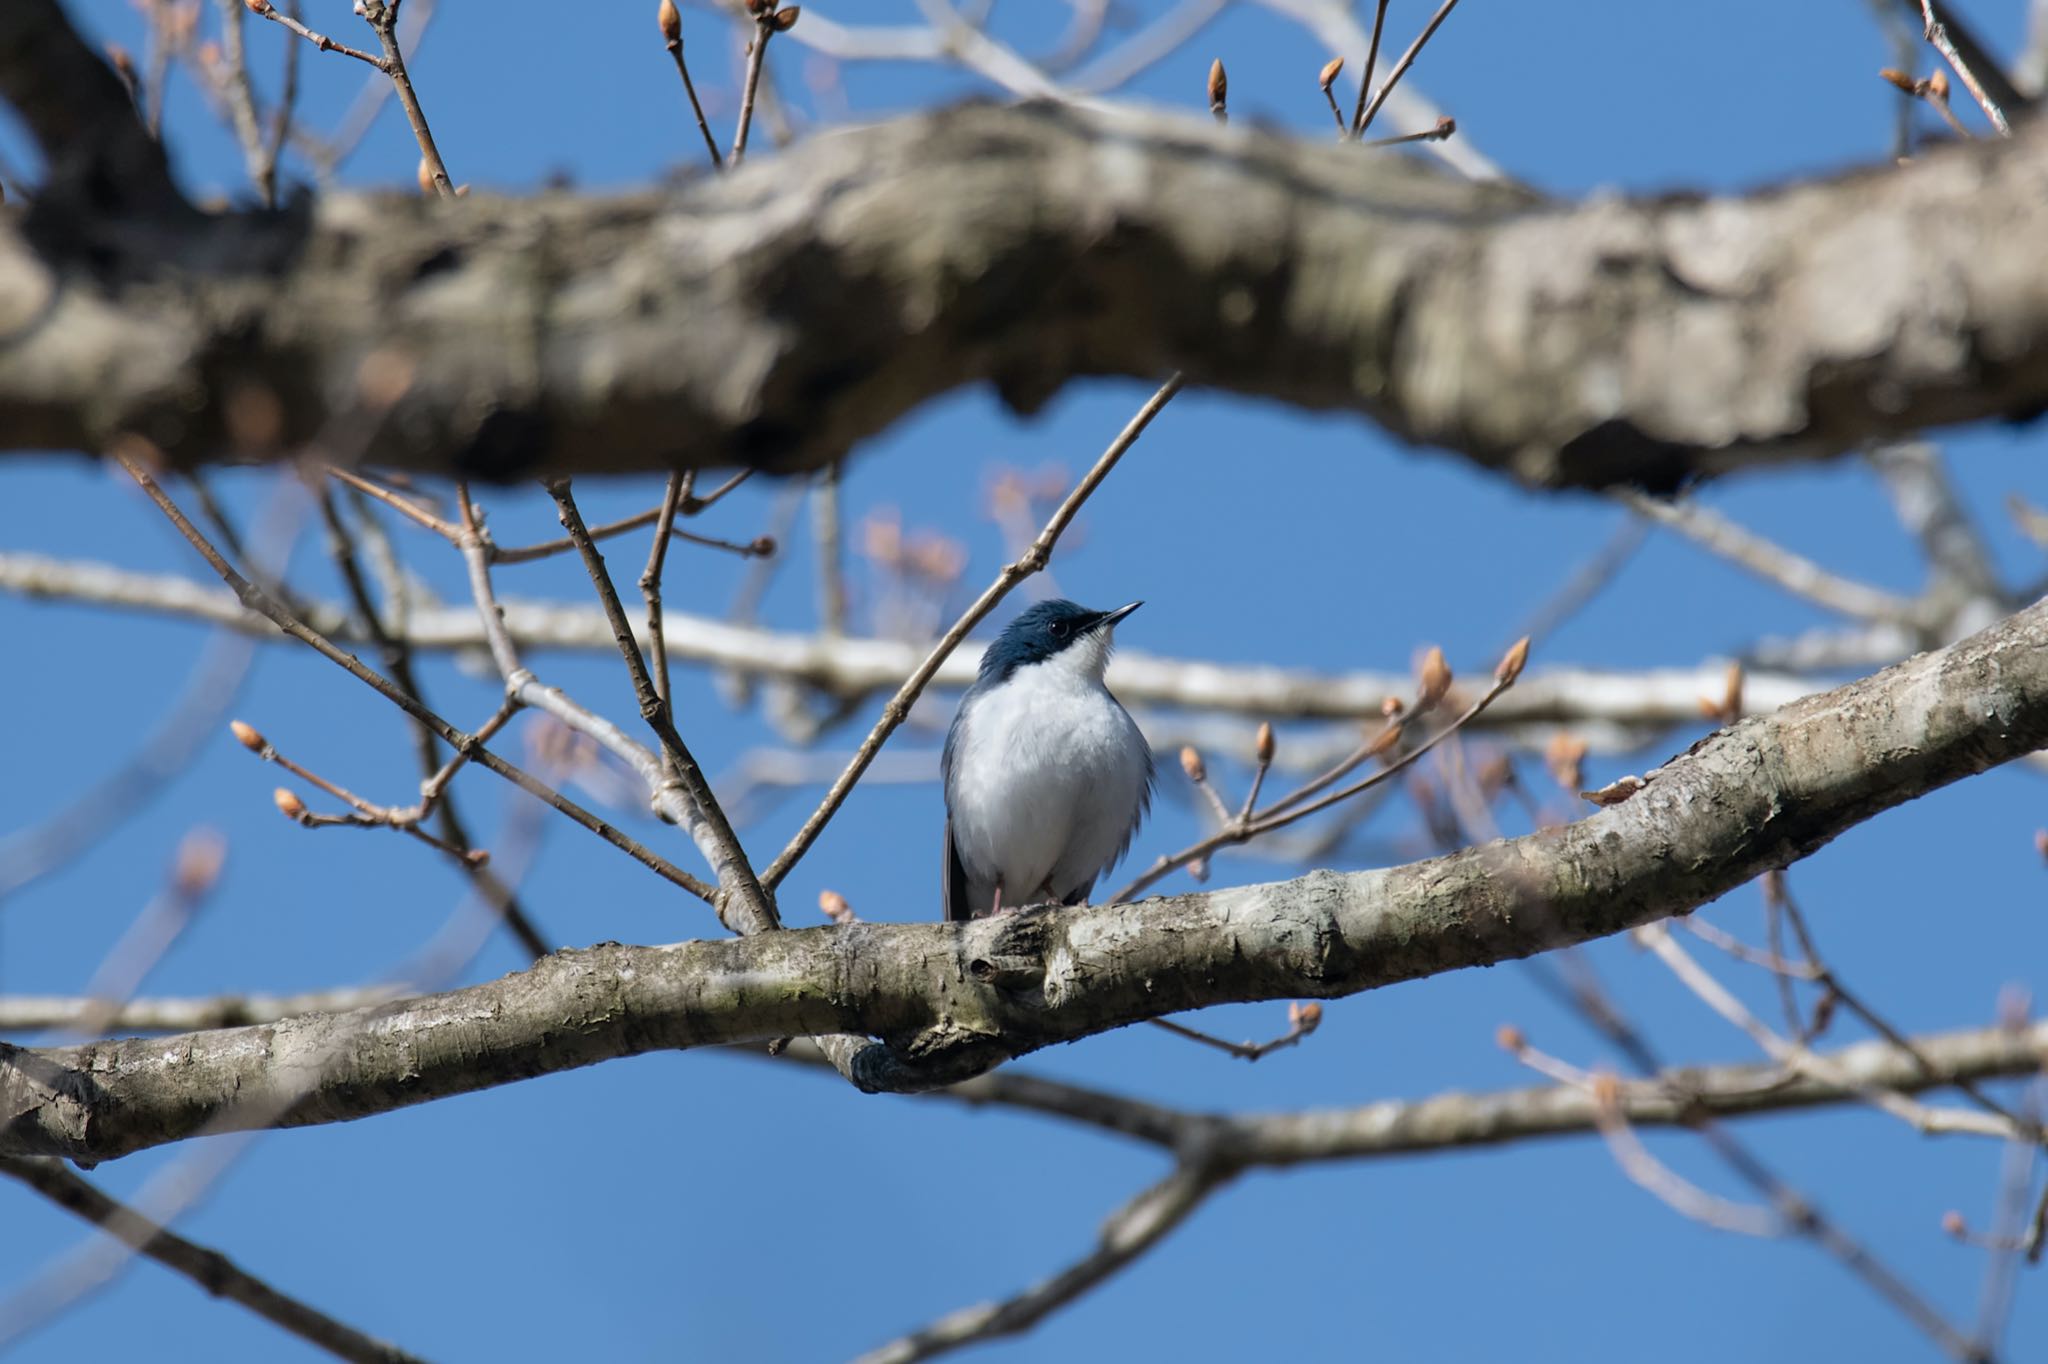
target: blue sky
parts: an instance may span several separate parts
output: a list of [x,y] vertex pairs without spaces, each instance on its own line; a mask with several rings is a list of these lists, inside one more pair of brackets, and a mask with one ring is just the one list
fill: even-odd
[[[324,1309],[432,1358],[815,1359],[851,1356],[957,1306],[1019,1290],[1085,1251],[1102,1216],[1165,1169],[1156,1153],[1034,1117],[856,1093],[834,1079],[739,1057],[652,1055],[352,1124],[263,1136],[181,1228]],[[986,1360],[1064,1360],[1140,1351],[1189,1358],[1636,1360],[1649,1340],[1666,1360],[1936,1357],[1886,1306],[1803,1242],[1742,1240],[1683,1220],[1624,1180],[1597,1139],[1248,1175],[1125,1276]],[[1490,664],[1520,623],[1622,520],[1588,496],[1533,497],[1354,421],[1191,392],[1176,400],[1089,506],[1053,571],[1062,591],[1093,604],[1147,598],[1123,642],[1153,653],[1326,668],[1401,667],[1432,642],[1465,671]],[[1556,193],[1744,187],[1882,158],[1894,99],[1873,73],[1896,58],[1862,3],[1609,4],[1460,6],[1416,69],[1416,82],[1507,170]],[[156,887],[179,839],[197,823],[228,833],[223,889],[149,980],[148,993],[315,989],[377,979],[437,930],[462,888],[428,851],[384,834],[293,829],[270,810],[271,773],[221,734],[177,782],[87,859],[9,901],[0,915],[0,991],[76,992]],[[1936,794],[1850,833],[1792,874],[1835,967],[1909,1029],[1983,1025],[2004,985],[2035,985],[2048,936],[2039,907],[2040,779],[2009,770]],[[647,5],[445,4],[412,70],[453,175],[482,189],[639,186],[702,157]],[[1334,1004],[1309,1043],[1250,1067],[1139,1028],[1030,1058],[1022,1067],[1198,1109],[1327,1106],[1531,1082],[1491,1041],[1503,1021],[1582,1065],[1619,1061],[1512,966],[1421,982]],[[0,732],[0,832],[24,826],[116,765],[155,724],[207,642],[195,626],[0,599],[0,633],[16,643],[0,692],[18,721]],[[1852,1111],[1747,1122],[1742,1134],[1955,1319],[1972,1321],[1984,1256],[1940,1235],[1943,1210],[1988,1217],[2002,1153],[1980,1141],[1920,1139],[1889,1119]],[[851,523],[883,508],[963,542],[975,585],[1003,561],[985,495],[996,466],[1083,468],[1145,396],[1142,384],[1077,384],[1029,423],[974,390],[939,401],[860,450],[845,487]],[[1659,535],[1588,610],[1539,647],[1537,664],[1686,665],[1819,622],[1816,611]],[[318,772],[394,801],[413,789],[410,746],[397,714],[329,666],[276,645],[264,651],[234,710]],[[148,1263],[16,1348],[12,1358],[302,1359],[304,1346]],[[0,463],[0,546],[200,576],[204,568],[116,473],[56,456]],[[937,916],[939,796],[927,783],[862,788],[789,882],[783,902],[798,923],[829,887],[878,920]],[[1921,569],[1871,476],[1850,463],[1717,485],[1711,503],[1846,574],[1911,592]],[[1134,86],[1138,97],[1196,112],[1209,59],[1229,63],[1234,114],[1325,137],[1317,44],[1263,9],[1241,4]],[[526,898],[554,941],[665,941],[717,931],[707,912],[564,822],[547,829]],[[2035,430],[1945,434],[1966,495],[2012,582],[2043,567],[1999,507],[2008,491],[2048,504]],[[1750,1059],[1746,1044],[1626,943],[1591,950],[1613,992],[1678,1060]],[[0,1295],[91,1233],[24,1190],[1,1189]],[[179,174],[193,191],[243,195],[240,156],[182,77],[168,101]],[[682,727],[714,772],[776,738],[698,672],[678,679]],[[973,92],[972,79],[913,65],[840,71],[852,108],[881,115]],[[727,555],[676,547],[670,604],[718,613],[746,572]],[[349,168],[349,184],[410,187],[417,152],[392,107]],[[632,696],[615,662],[542,655],[542,676],[629,720]],[[711,13],[686,10],[694,68],[727,138],[735,75]],[[767,621],[800,629],[814,620],[811,553],[800,528],[762,609]],[[459,660],[426,667],[429,695],[460,724],[488,714],[497,688]],[[361,67],[306,51],[307,116],[330,125],[361,85]],[[553,534],[546,497],[519,490],[491,501],[501,541]],[[561,563],[505,570],[501,592],[583,600],[581,573]],[[777,490],[748,486],[701,527],[745,539],[768,523]],[[2048,1305],[2026,1276],[2008,1342],[2014,1359],[2048,1353]],[[440,543],[400,527],[396,537],[427,581],[457,597],[460,567]],[[1196,827],[1182,790],[1167,789],[1138,854],[1179,846]],[[744,831],[758,854],[778,848],[816,796],[800,791]],[[124,1194],[189,1153],[168,1150],[103,1166],[93,1177]],[[474,773],[460,790],[486,842],[508,811],[501,785]],[[1689,1141],[1651,1136],[1653,1150],[1704,1185],[1738,1193]],[[69,6],[94,31],[140,48],[129,6],[94,0]],[[580,488],[591,519],[652,503],[651,484]],[[1018,43],[1042,41],[1058,8],[1008,3],[996,14]],[[769,58],[801,103],[820,59],[779,40]],[[1205,1025],[1247,1037],[1284,1025],[1272,1007],[1216,1010]],[[1753,888],[1706,911],[1713,922],[1755,938],[1760,914]],[[2021,5],[1968,8],[2001,51],[2018,41]],[[914,21],[914,5],[817,5],[840,21]],[[336,592],[310,529],[295,566],[310,590]],[[236,472],[220,482],[245,515],[267,495],[267,476]],[[464,974],[481,980],[524,964],[495,939]],[[349,39],[347,5],[310,0],[308,22]],[[1219,879],[1265,880],[1289,868],[1253,858],[1219,864]],[[274,69],[281,33],[251,25],[258,77]],[[1396,3],[1390,44],[1405,44],[1428,7]],[[1588,774],[1641,771],[1697,734]],[[1415,823],[1397,810],[1379,831],[1417,853]],[[644,819],[631,823],[682,862],[690,849]],[[876,599],[873,575],[855,572],[857,622]],[[32,162],[11,124],[0,135],[8,164]],[[906,732],[902,749],[932,754],[933,734]]]

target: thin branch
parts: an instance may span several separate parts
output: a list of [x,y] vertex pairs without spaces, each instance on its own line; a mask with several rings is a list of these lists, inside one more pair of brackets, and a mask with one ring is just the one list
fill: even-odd
[[744,159],[761,76],[766,47],[775,30],[775,17],[772,0],[766,0],[764,7],[754,17],[755,35],[748,48],[738,120],[727,164],[729,169],[738,167]]
[[349,1326],[276,1289],[241,1268],[222,1253],[178,1235],[104,1193],[55,1159],[0,1156],[0,1172],[30,1187],[59,1206],[93,1224],[135,1250],[187,1278],[208,1294],[234,1302],[312,1345],[342,1359],[367,1364],[420,1364],[417,1357]]
[[[1271,666],[1239,667],[1203,659],[1166,658],[1121,648],[1109,667],[1109,685],[1126,704],[1281,719],[1343,721],[1343,751],[1353,751],[1356,721],[1381,719],[1383,700],[1410,685],[1404,674],[1371,670],[1331,673]],[[1675,726],[1697,725],[1700,696],[1720,691],[1727,663],[1713,660],[1696,667],[1627,671],[1552,666],[1533,669],[1473,723],[1473,731],[1516,730],[1540,746],[1560,724],[1608,751],[1637,747]],[[926,660],[929,652],[902,640],[782,632],[669,609],[664,612],[668,656],[746,676],[784,680],[835,698],[857,698],[901,686]],[[99,563],[0,550],[0,588],[37,598],[125,608],[230,627],[267,641],[278,637],[268,618],[244,609],[233,596],[178,575],[138,573]],[[601,611],[591,605],[499,598],[505,633],[521,649],[611,653],[617,644]],[[489,647],[486,628],[474,610],[466,607],[420,606],[394,635],[418,650],[463,651]],[[1825,685],[1797,672],[1750,670],[1742,696],[1746,716],[1769,713]],[[370,643],[344,606],[307,600],[302,617],[332,639]],[[963,642],[929,679],[932,686],[963,689],[974,681],[981,646]],[[1328,736],[1290,736],[1290,753],[1313,753]],[[1249,732],[1235,728],[1212,748],[1245,746]]]
[[[283,44],[281,80],[277,103],[273,111],[270,131],[262,150],[259,185],[269,185],[268,193],[274,202],[277,170],[284,147],[291,135],[299,91],[300,50],[297,44],[287,41]],[[300,0],[289,0],[291,16],[296,18],[300,15]]]
[[1932,0],[1920,0],[1926,39],[1942,56],[1970,92],[2001,137],[2011,137],[2011,127],[2002,109],[1994,102],[1970,64],[1966,63],[1951,38],[1946,27],[1935,15]]
[[[1944,593],[1954,600],[1944,603],[1951,618],[1981,615],[1990,619],[2009,609],[1986,539],[1964,506],[1940,450],[1928,441],[1887,442],[1872,449],[1867,457],[1880,476],[1899,522],[1915,537],[1929,566],[1932,582],[1930,593]],[[1981,626],[1971,623],[1961,634]]]
[[1623,489],[1613,496],[1639,515],[1677,531],[1704,548],[1799,597],[1854,619],[1885,622],[1910,622],[1915,616],[1913,601],[1837,576],[1815,563],[1741,527],[1698,503],[1666,501]]
[[[333,133],[323,138],[301,131],[293,139],[323,181],[330,183],[359,148],[395,91],[392,82],[384,78],[381,64],[376,74],[366,77],[358,93]],[[402,47],[417,57],[435,14],[435,0],[411,0],[399,38]]]
[[[1811,978],[1872,1030],[1911,1056],[1914,1047],[1906,1035],[1874,1010],[1858,992],[1851,990],[1822,958],[1800,908],[1791,895],[1785,872],[1775,870],[1762,878],[1765,900],[1779,909],[1792,930],[1812,972]],[[1974,1083],[1964,1079],[1954,1086],[1985,1111],[2010,1123],[2021,1139],[2039,1142],[2041,1124],[2014,1111]],[[1932,1064],[1922,1059],[1923,1067],[1931,1071]]]
[[245,606],[354,676],[410,716],[431,728],[444,742],[601,837],[659,875],[708,898],[710,887],[659,857],[573,801],[481,745],[473,735],[462,732],[287,611],[274,598],[236,571],[163,491],[130,447],[109,451]]
[[1376,0],[1374,19],[1354,112],[1348,130],[1350,137],[1355,140],[1361,137],[1366,123],[1366,106],[1371,90],[1389,0]]
[[[387,631],[357,561],[354,542],[329,492],[324,486],[318,499],[332,542],[332,553],[359,620],[379,649],[385,672],[399,689],[426,705],[408,644]],[[414,719],[417,760],[422,772],[421,813],[436,807],[444,841],[454,853],[457,865],[474,880],[490,876],[482,864],[468,855],[474,846],[447,784],[466,757],[459,749],[444,767],[431,728]],[[543,956],[551,949],[547,940],[514,895],[506,893],[501,900],[506,928],[531,957]],[[488,740],[511,717],[509,708],[503,709],[477,733],[480,741]]]
[[1808,1048],[1781,1038],[1759,1020],[1689,955],[1660,923],[1639,929],[1636,936],[1704,1003],[1747,1034],[1779,1064],[1858,1093],[1865,1101],[1905,1122],[1923,1134],[1965,1133],[2013,1140],[2019,1128],[2010,1118],[1923,1104],[1889,1088],[1859,1084],[1849,1077],[1829,1073],[1828,1063]]
[[1419,131],[1367,140],[1362,145],[1375,148],[1443,141],[1455,135],[1457,128],[1456,120],[1448,116],[1441,116],[1433,127]]
[[672,716],[673,712],[670,666],[665,633],[662,585],[668,546],[672,537],[673,523],[682,501],[689,496],[694,483],[694,471],[670,473],[666,483],[663,501],[658,511],[647,563],[639,579],[647,614],[648,646],[652,665],[654,693],[664,710]]
[[1316,1029],[1321,1020],[1322,1010],[1320,1004],[1296,1002],[1289,1007],[1289,1027],[1286,1032],[1264,1042],[1234,1042],[1165,1018],[1149,1020],[1153,1025],[1187,1040],[1220,1050],[1238,1059],[1256,1061],[1271,1053],[1297,1044]]
[[880,718],[816,810],[769,867],[762,880],[772,893],[816,840],[889,737],[908,717],[914,703],[948,656],[1018,583],[1045,568],[1059,539],[1084,504],[1184,383],[1182,375],[1174,374],[1146,401],[1053,513],[1034,543],[1004,569],[954,624],[886,704]]
[[724,169],[723,157],[710,130],[685,59],[680,16],[672,0],[663,0],[658,12],[659,23],[667,49],[672,57],[682,81],[713,169],[719,171]]
[[[1969,1342],[1935,1307],[1818,1207],[1782,1179],[1713,1118],[1732,1114],[1722,1106],[1729,1092],[1716,1086],[1712,1103],[1695,1103],[1702,1091],[1693,1087],[1701,1072],[1667,1069],[1644,1037],[1609,1000],[1579,953],[1566,953],[1561,960],[1581,967],[1570,989],[1570,1005],[1619,1048],[1673,1104],[1682,1124],[1693,1131],[1738,1177],[1769,1200],[1788,1228],[1828,1254],[1948,1353],[1958,1359],[1982,1364]],[[1911,1065],[1911,1058],[1877,1042],[1857,1044],[1826,1056],[1831,1065],[1863,1082],[1908,1091],[1929,1087],[1915,1082],[1897,1086],[1891,1064]],[[1749,1099],[1774,1104],[1813,1081],[1774,1063],[1748,1069],[1740,1081]],[[1518,1051],[1527,1045],[1517,1034],[1502,1039]],[[1590,1093],[1589,1080],[1582,1075],[1572,1082]],[[1641,1112],[1631,1110],[1630,1119],[1641,1126]],[[1881,1052],[1887,1063],[1869,1065]],[[1851,1098],[1855,1091],[1837,1090],[1841,1098]],[[1988,1041],[1994,1029],[1978,1034]]]
[[980,1342],[1027,1331],[1054,1311],[1090,1291],[1153,1248],[1231,1178],[1233,1170],[1208,1164],[1182,1164],[1158,1184],[1146,1189],[1114,1212],[1104,1224],[1096,1248],[1056,1275],[1011,1298],[963,1309],[863,1356],[856,1364],[912,1364]]
[[818,562],[820,625],[827,636],[843,636],[847,631],[848,600],[843,555],[843,523],[841,493],[844,462],[834,462],[819,475],[813,486],[813,531]]
[[1680,1214],[1719,1230],[1757,1237],[1772,1237],[1782,1234],[1782,1223],[1769,1210],[1738,1204],[1708,1192],[1686,1180],[1655,1157],[1641,1141],[1614,1096],[1618,1086],[1611,1075],[1594,1076],[1595,1120],[1618,1166],[1629,1179]]
[[[516,648],[505,629],[490,575],[489,542],[465,483],[456,485],[463,523],[458,547],[464,559],[476,608],[494,661],[504,682],[507,698],[518,705],[529,706],[549,714],[574,731],[587,735],[631,765],[640,775],[656,798],[657,810],[674,823],[683,824],[695,833],[694,812],[685,802],[663,800],[665,793],[680,794],[680,788],[666,786],[660,758],[628,737],[617,725],[576,702],[559,688],[542,685],[532,671],[522,664]],[[721,902],[717,889],[702,880],[676,869],[675,882],[715,906]]]
[[[1183,0],[1071,73],[1065,83],[1073,90],[1090,93],[1106,93],[1121,86],[1181,48],[1227,8],[1230,0]],[[1095,0],[1095,21],[1099,24],[1110,6],[1103,0]],[[1062,63],[1056,59],[1046,64],[1056,70]]]
[[398,996],[389,988],[359,988],[281,995],[257,993],[194,997],[156,997],[125,1000],[102,1014],[102,1001],[80,996],[0,995],[0,1034],[55,1030],[84,1034],[86,1021],[99,1019],[107,1033],[194,1032],[275,1022],[294,1015],[339,1013],[386,1002]]
[[1408,70],[1421,50],[1428,42],[1455,6],[1458,0],[1444,0],[1422,31],[1404,52],[1358,120],[1353,131],[1354,139],[1362,139],[1386,99]]
[[312,44],[321,51],[332,51],[363,62],[388,75],[393,74],[388,60],[338,42],[307,27],[294,15],[279,13],[269,0],[247,0],[247,8],[261,17],[276,22]]
[[462,528],[440,517],[414,501],[350,470],[331,464],[322,469],[327,475],[342,482],[358,492],[373,498],[453,543],[459,541],[463,533]]
[[[1382,749],[1383,739],[1398,738],[1402,725],[1397,721],[1336,768],[1269,807],[1266,814],[1248,822],[1234,822],[1178,852],[1161,856],[1146,870],[1111,897],[1113,902],[1127,902],[1177,867],[1205,857],[1222,848],[1242,844],[1348,800],[1399,775],[1473,720],[1515,684],[1521,668],[1505,659],[1486,691],[1464,710],[1418,746],[1364,778],[1311,800],[1304,798],[1337,780],[1358,762]],[[1510,659],[1519,654],[1526,658],[1527,639],[1510,650]]]
[[699,839],[720,881],[720,909],[735,908],[740,932],[761,932],[780,927],[776,909],[696,760],[675,727],[665,699],[655,689],[599,550],[591,541],[566,479],[545,485],[559,508],[562,524],[576,544],[628,669],[643,720],[654,730],[663,747],[667,768],[693,807],[705,834]]
[[[250,179],[265,207],[275,207],[274,163],[270,175],[265,174],[265,142],[256,108],[247,63],[244,22],[248,7],[243,0],[215,0],[220,13],[223,58],[226,65],[225,95],[233,130],[242,148]],[[287,50],[296,50],[296,44],[286,41]]]
[[384,56],[383,68],[390,77],[422,156],[423,172],[443,199],[455,198],[455,188],[430,130],[407,71],[396,29],[399,6],[398,0],[362,0],[366,15],[378,37]]

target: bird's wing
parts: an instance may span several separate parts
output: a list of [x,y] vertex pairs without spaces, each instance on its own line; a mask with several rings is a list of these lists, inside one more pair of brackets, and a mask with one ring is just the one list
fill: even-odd
[[944,830],[943,910],[945,922],[963,922],[973,917],[973,908],[968,902],[966,873],[958,855],[952,832],[950,812],[952,798],[951,779],[957,736],[960,729],[960,717],[967,707],[964,697],[962,704],[949,728],[941,758],[942,794],[948,809]]
[[1150,747],[1140,728],[1118,701],[1117,707],[1123,714],[1124,721],[1136,739],[1145,759],[1144,778],[1139,798],[1130,823],[1112,856],[1101,870],[1106,871],[1121,862],[1129,850],[1141,825],[1148,812],[1156,780],[1156,767]]
[[966,874],[952,837],[950,817],[945,823],[944,880],[943,896],[944,904],[944,917],[946,922],[964,922],[974,917],[974,908],[969,902]]

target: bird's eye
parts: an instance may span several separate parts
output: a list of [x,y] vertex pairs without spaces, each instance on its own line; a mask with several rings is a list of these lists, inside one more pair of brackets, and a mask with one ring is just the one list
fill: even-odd
[[1065,623],[1056,621],[1049,625],[1049,632],[1055,640],[1064,638],[1068,628]]

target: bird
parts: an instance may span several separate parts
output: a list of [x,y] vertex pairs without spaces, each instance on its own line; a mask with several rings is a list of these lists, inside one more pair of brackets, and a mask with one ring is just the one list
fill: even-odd
[[1125,854],[1149,806],[1154,770],[1150,747],[1136,724],[1103,683],[1115,626],[1143,602],[1101,612],[1057,598],[1040,602],[1019,613],[984,652],[976,681],[963,696],[947,736],[941,761],[945,804],[944,907],[948,923],[1034,906],[1085,903],[1098,877]]

